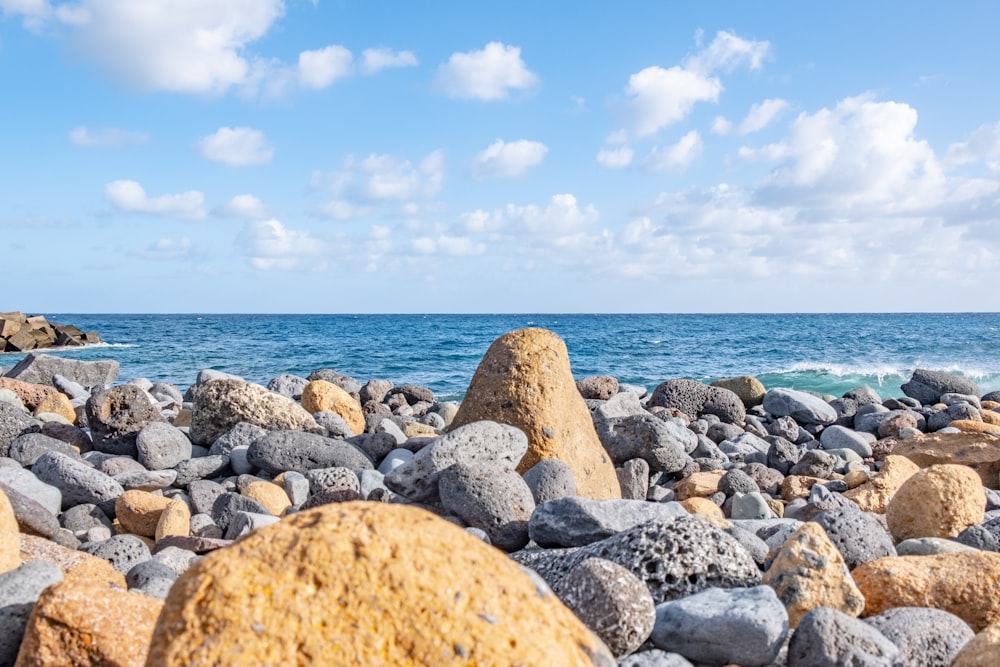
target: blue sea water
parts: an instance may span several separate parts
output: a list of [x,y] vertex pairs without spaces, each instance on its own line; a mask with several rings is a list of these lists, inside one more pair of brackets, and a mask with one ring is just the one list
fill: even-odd
[[[119,381],[142,377],[188,387],[202,368],[222,370],[264,384],[279,373],[305,374],[326,367],[364,381],[374,378],[429,386],[442,399],[460,399],[490,342],[505,332],[529,326],[549,328],[565,339],[576,377],[609,373],[624,382],[652,388],[666,379],[687,378],[702,381],[747,374],[756,376],[769,388],[781,386],[837,395],[866,384],[885,397],[902,395],[899,387],[917,367],[956,372],[976,380],[983,392],[1000,389],[1000,313],[928,314],[788,314],[346,315],[174,315],[42,313],[51,320],[99,332],[108,345],[52,352],[81,360],[116,358],[122,366]],[[12,366],[23,354],[0,354],[0,366]]]

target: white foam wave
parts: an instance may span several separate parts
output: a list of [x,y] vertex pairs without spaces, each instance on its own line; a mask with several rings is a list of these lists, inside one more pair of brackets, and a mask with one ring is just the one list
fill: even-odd
[[839,378],[848,377],[875,377],[880,384],[888,378],[898,378],[909,379],[915,369],[920,368],[957,374],[975,380],[989,379],[1000,375],[1000,369],[994,370],[967,367],[957,364],[944,365],[918,363],[912,366],[898,366],[890,364],[857,365],[820,362],[800,362],[789,367],[768,371],[763,374],[772,375],[779,375],[809,373],[815,373],[824,374]]

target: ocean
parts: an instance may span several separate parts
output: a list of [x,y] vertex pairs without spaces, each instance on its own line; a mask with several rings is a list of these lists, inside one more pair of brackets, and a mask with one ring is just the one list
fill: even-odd
[[[42,313],[50,320],[98,331],[106,345],[50,352],[80,360],[115,359],[121,364],[120,382],[142,377],[187,388],[202,368],[218,369],[263,384],[284,372],[305,376],[315,369],[330,368],[363,381],[375,378],[427,386],[442,400],[460,399],[490,342],[507,331],[532,326],[553,330],[566,341],[575,377],[604,374],[651,389],[667,379],[688,378],[705,382],[738,375],[755,375],[767,388],[786,387],[837,395],[866,384],[885,397],[902,395],[900,388],[916,367],[956,372],[977,381],[983,393],[1000,389],[1000,313],[912,314],[652,314],[340,315],[74,314]],[[0,353],[0,366],[13,366],[24,354]]]

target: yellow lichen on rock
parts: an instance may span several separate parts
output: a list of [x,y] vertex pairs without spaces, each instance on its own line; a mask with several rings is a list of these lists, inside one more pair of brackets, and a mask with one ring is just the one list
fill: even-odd
[[245,665],[305,665],[319,662],[336,665],[572,665],[615,664],[609,650],[543,585],[507,557],[453,525],[425,511],[401,505],[351,502],[310,509],[258,530],[228,547],[211,553],[180,576],[169,593],[151,642],[148,666],[208,664]]
[[598,438],[589,410],[577,389],[565,343],[553,332],[538,328],[527,328],[508,333],[493,341],[477,369],[450,429],[484,419],[521,428],[528,437],[529,446],[517,469],[522,474],[543,459],[559,459],[568,465],[574,474],[578,495],[598,499],[618,499],[622,495],[613,463]]
[[360,404],[347,392],[336,384],[323,380],[310,381],[302,391],[301,400],[302,407],[311,414],[319,412],[332,412],[340,416],[356,435],[363,433],[365,428],[365,419]]

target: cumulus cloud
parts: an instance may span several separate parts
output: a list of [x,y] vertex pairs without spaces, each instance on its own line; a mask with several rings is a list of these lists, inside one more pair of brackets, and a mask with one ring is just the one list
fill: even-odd
[[687,133],[675,144],[663,147],[654,146],[645,162],[646,167],[653,170],[684,170],[703,153],[703,144],[700,135],[697,131],[693,130]]
[[788,103],[781,99],[768,99],[759,103],[753,104],[744,120],[737,127],[723,117],[717,117],[713,123],[712,130],[715,134],[725,135],[732,134],[746,135],[763,129],[773,122],[788,107]]
[[245,127],[221,127],[216,132],[201,139],[197,145],[203,157],[209,160],[232,166],[246,166],[261,165],[269,163],[273,157],[274,149],[268,144],[264,135],[261,131]]
[[386,48],[379,48],[375,49],[369,48],[362,52],[361,70],[364,74],[373,74],[383,69],[388,68],[411,67],[419,64],[417,57],[410,51],[396,51]]
[[542,142],[519,140],[507,143],[498,138],[494,143],[476,155],[472,164],[472,172],[477,178],[492,177],[516,177],[521,175],[531,167],[542,162],[549,149]]
[[342,46],[332,45],[318,50],[300,52],[298,60],[298,78],[303,87],[318,89],[328,87],[338,79],[342,78],[350,73],[353,59],[351,52]]
[[496,215],[507,223],[517,225],[525,231],[547,235],[562,235],[578,233],[599,220],[599,212],[593,204],[588,204],[582,208],[574,194],[564,193],[553,196],[547,205],[541,206],[534,204],[523,205],[509,204]]
[[80,148],[99,147],[119,147],[146,143],[149,139],[149,135],[143,132],[129,131],[116,128],[90,128],[79,126],[69,132],[69,139],[72,144]]
[[130,180],[116,180],[105,185],[105,198],[119,211],[125,213],[139,213],[194,220],[204,218],[206,214],[203,207],[204,197],[201,192],[192,190],[177,194],[167,194],[155,197],[149,197],[142,186],[138,182]]
[[228,217],[239,218],[247,220],[258,220],[269,217],[269,212],[263,201],[254,195],[246,194],[242,194],[233,197],[225,204],[217,209],[215,213],[223,217]]
[[253,268],[263,271],[278,270],[310,269],[321,270],[326,268],[326,261],[322,258],[327,249],[322,241],[307,232],[288,228],[276,218],[260,221],[248,222],[238,240],[238,246]]
[[144,259],[159,261],[169,261],[188,258],[192,256],[192,244],[189,238],[185,236],[178,239],[159,238],[137,254]]
[[439,66],[436,78],[436,86],[450,97],[491,101],[507,98],[512,90],[527,90],[538,84],[538,76],[528,69],[520,54],[520,47],[507,45],[499,42],[490,42],[481,50],[454,53],[447,62]]
[[626,167],[631,164],[634,156],[634,150],[626,146],[622,146],[612,149],[601,149],[598,153],[596,159],[601,166],[611,169],[618,169]]
[[948,149],[947,156],[950,164],[959,165],[980,160],[993,160],[1000,159],[1000,121],[992,124],[985,124],[976,129],[965,141],[951,144]]
[[[720,70],[729,73],[739,67],[744,66],[753,71],[761,69],[763,62],[770,54],[770,42],[764,41],[748,40],[727,31],[719,31],[708,46],[689,56],[685,61],[685,68],[704,73],[709,73]],[[700,42],[700,32],[698,36]]]

